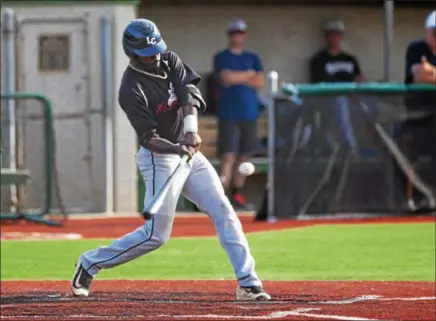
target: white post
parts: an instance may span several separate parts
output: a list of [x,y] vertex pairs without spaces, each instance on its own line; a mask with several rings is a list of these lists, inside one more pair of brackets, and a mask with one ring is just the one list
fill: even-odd
[[[114,98],[113,126],[114,140],[113,148],[114,160],[114,174],[113,181],[114,187],[113,191],[114,195],[114,211],[118,213],[137,213],[138,173],[135,155],[138,148],[138,139],[125,114]],[[125,27],[132,19],[136,18],[136,5],[130,4],[114,5],[114,17],[113,41],[114,45],[113,60],[113,92],[117,93],[120,85],[122,76],[129,62],[129,60],[125,54],[122,47],[122,41],[123,31]]]
[[102,97],[104,112],[103,122],[104,134],[105,158],[105,185],[106,190],[105,197],[105,210],[108,216],[112,216],[114,212],[114,142],[113,123],[114,107],[113,72],[112,74],[113,66],[113,24],[111,18],[103,17],[100,22],[101,30],[101,44],[102,70],[101,74],[102,92]]
[[[4,34],[4,69],[5,75],[4,92],[7,94],[12,94],[16,92],[16,52],[15,48],[16,26],[15,14],[13,10],[9,8],[4,8],[2,16],[2,31]],[[5,116],[7,123],[8,130],[6,132],[8,144],[8,156],[6,159],[7,163],[5,165],[9,167],[12,170],[16,170],[17,163],[16,150],[16,115],[15,100],[9,99],[4,102],[5,108]],[[13,185],[10,188],[10,197],[12,204],[11,209],[14,211],[18,202],[17,197],[17,186]]]
[[394,31],[394,0],[385,0],[384,3],[384,68],[385,73],[384,75],[385,81],[392,82],[393,80],[393,53]]
[[274,222],[277,220],[274,216],[274,173],[275,151],[275,122],[274,99],[275,95],[277,94],[279,89],[278,86],[279,76],[276,71],[270,71],[267,76],[268,86],[269,105],[267,109],[268,120],[267,153],[268,158],[267,185],[267,199],[268,197],[267,205],[267,222]]
[[270,71],[267,76],[267,85],[269,97],[272,98],[278,91],[278,82],[279,76],[277,72],[275,71]]

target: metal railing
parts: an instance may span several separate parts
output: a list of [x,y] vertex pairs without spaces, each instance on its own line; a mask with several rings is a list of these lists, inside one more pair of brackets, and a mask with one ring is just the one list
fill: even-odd
[[9,94],[1,93],[0,96],[1,100],[31,100],[38,101],[41,105],[43,109],[43,120],[44,142],[44,156],[45,192],[45,199],[44,206],[41,210],[41,212],[33,215],[43,215],[49,213],[52,207],[53,197],[53,181],[54,163],[53,159],[54,147],[54,139],[53,118],[52,105],[49,99],[42,94],[36,93],[17,92]]

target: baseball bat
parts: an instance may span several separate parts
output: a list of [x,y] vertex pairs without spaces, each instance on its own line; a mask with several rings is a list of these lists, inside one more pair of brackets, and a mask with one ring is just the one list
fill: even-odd
[[145,220],[150,220],[154,216],[161,205],[169,189],[175,180],[176,180],[177,176],[182,169],[184,165],[189,159],[189,155],[183,155],[179,163],[174,171],[167,179],[158,192],[154,196],[149,205],[143,210],[142,215]]

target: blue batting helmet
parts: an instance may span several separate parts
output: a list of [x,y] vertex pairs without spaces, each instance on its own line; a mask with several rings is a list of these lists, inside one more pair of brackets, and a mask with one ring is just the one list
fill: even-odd
[[126,55],[130,57],[137,56],[144,57],[153,56],[163,52],[167,49],[166,44],[162,38],[156,24],[149,20],[145,19],[134,19],[125,28],[123,36],[123,48]]

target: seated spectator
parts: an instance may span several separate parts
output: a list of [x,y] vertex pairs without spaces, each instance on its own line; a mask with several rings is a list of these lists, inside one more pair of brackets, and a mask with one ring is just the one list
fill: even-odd
[[249,210],[253,208],[241,193],[246,178],[237,171],[237,167],[240,163],[248,160],[248,156],[258,147],[257,124],[260,114],[257,90],[264,86],[264,74],[262,64],[258,55],[244,49],[247,32],[247,23],[239,19],[231,22],[227,30],[228,40],[228,48],[217,53],[214,58],[214,72],[219,82],[218,109],[217,114],[219,121],[219,131],[218,144],[221,161],[221,177],[224,188],[230,190],[230,197],[233,204],[236,208]]
[[[435,92],[411,92],[406,98],[406,104],[408,112],[408,119],[401,125],[400,142],[403,150],[411,161],[416,165],[420,157],[430,157],[435,164],[436,162],[436,96]],[[406,51],[405,84],[429,84],[436,85],[436,10],[428,15],[425,24],[425,36],[423,40],[413,41],[408,47]],[[409,199],[408,201],[413,207],[414,199],[418,200],[424,198],[415,189],[412,195],[408,195]]]
[[407,49],[406,56],[406,68],[405,83],[436,84],[436,11],[433,11],[427,18],[425,25],[425,39],[412,42]]
[[[310,60],[310,79],[312,83],[329,83],[352,82],[363,81],[364,77],[362,73],[358,62],[355,56],[344,51],[342,47],[343,38],[345,30],[345,24],[341,21],[332,21],[327,23],[324,30],[326,42],[326,46],[314,55]],[[354,131],[350,122],[349,107],[349,102],[347,97],[341,96],[333,99],[329,104],[333,110],[333,115],[338,126],[341,135],[344,139],[348,147],[355,153],[357,153],[357,143],[354,135]]]

